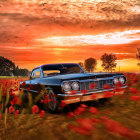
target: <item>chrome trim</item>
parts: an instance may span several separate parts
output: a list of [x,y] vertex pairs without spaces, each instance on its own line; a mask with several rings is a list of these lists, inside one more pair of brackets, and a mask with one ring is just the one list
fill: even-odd
[[[77,93],[73,95],[69,94],[57,94],[58,96],[69,97],[79,96],[91,94],[94,93],[92,94],[97,93],[109,91],[112,91],[116,88],[112,88],[110,89],[99,90],[93,91],[88,91],[88,92],[84,94],[80,92],[81,93]],[[129,86],[124,85],[126,86],[120,87],[123,88],[127,88]]]
[[[124,77],[125,79],[125,77],[122,73],[121,75],[117,75],[110,77],[103,78],[105,77],[101,78],[97,78],[93,79],[95,78],[91,79],[79,80],[70,80],[62,81],[61,86],[63,92],[67,94],[69,94],[71,93],[69,92],[73,90],[68,91],[65,91],[63,88],[63,83],[68,82],[79,82],[79,86],[81,83],[84,83],[84,88],[85,86],[84,90],[85,88],[86,90],[86,83],[83,82],[99,82],[99,81],[103,82],[105,80],[113,80],[115,78],[117,78],[119,80],[120,77]],[[111,82],[113,83],[107,83],[105,84],[110,84],[113,88],[114,84],[113,81]],[[80,90],[76,92],[78,93],[82,90],[80,85]],[[96,91],[100,89],[100,87],[96,89],[94,89]],[[88,93],[89,91],[93,91],[93,89],[90,90],[91,89],[88,89]],[[124,85],[126,82],[125,80],[125,82]]]

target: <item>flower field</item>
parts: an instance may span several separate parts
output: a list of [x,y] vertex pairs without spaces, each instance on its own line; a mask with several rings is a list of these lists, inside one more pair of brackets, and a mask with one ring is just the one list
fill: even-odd
[[[125,90],[123,95],[119,94],[114,95],[112,92],[107,92],[103,95],[106,100],[99,101],[95,101],[70,105],[66,105],[63,100],[60,105],[63,109],[57,114],[51,114],[41,106],[49,101],[47,94],[44,100],[39,98],[45,91],[41,91],[39,97],[37,97],[33,100],[30,92],[30,88],[28,89],[29,99],[28,103],[26,105],[22,99],[22,97],[24,94],[23,90],[19,91],[19,83],[29,78],[18,78],[2,77],[0,80],[0,140],[39,140],[37,139],[44,140],[48,139],[55,140],[72,140],[79,139],[83,140],[87,139],[96,140],[140,140],[140,75],[136,74],[124,74],[127,78],[127,83],[128,87],[125,89],[121,89],[121,86],[117,85],[115,89],[116,91],[121,90]],[[103,85],[105,89],[111,88],[107,85]],[[95,94],[92,96],[93,100],[96,96]],[[91,85],[92,89],[96,85]],[[83,95],[87,91],[83,90]],[[71,94],[76,94],[73,90]],[[25,83],[22,84],[23,88]]]

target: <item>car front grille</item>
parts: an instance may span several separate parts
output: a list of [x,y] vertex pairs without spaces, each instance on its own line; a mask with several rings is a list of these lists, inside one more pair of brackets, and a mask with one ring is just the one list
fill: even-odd
[[[80,90],[86,90],[84,89],[89,90],[97,90],[104,89],[104,85],[106,84],[111,86],[109,87],[113,87],[113,79],[104,79],[102,80],[84,80],[80,82]],[[96,85],[94,89],[90,89],[90,85],[92,84],[95,84]]]

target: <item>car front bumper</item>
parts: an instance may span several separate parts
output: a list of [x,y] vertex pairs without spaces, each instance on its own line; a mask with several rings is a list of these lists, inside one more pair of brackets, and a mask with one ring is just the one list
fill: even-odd
[[[118,95],[124,94],[124,90],[122,90],[128,86],[124,86],[120,88],[122,89],[118,91],[115,91],[114,93],[114,88],[110,89],[97,90],[89,91],[84,94],[80,92],[73,95],[69,94],[57,94],[60,99],[65,101],[66,104],[70,104],[74,103],[87,101],[96,100],[103,98],[105,98],[105,96],[106,92],[110,92],[113,93],[112,96],[116,95],[120,94]],[[93,96],[93,95],[95,95],[94,99]]]

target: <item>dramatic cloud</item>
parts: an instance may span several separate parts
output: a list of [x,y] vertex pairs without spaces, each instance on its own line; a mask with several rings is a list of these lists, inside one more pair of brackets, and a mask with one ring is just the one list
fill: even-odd
[[[0,0],[0,55],[12,59],[15,63],[21,67],[26,67],[31,69],[35,66],[40,65],[46,63],[69,62],[76,62],[83,61],[89,57],[95,57],[98,61],[99,65],[101,65],[100,58],[103,53],[115,53],[118,59],[118,64],[122,66],[122,70],[129,71],[137,71],[137,61],[135,57],[137,49],[140,45],[140,0],[89,0],[88,1],[82,0],[41,0]],[[129,63],[131,65],[133,60],[133,69],[129,67]],[[99,66],[99,70],[101,69]]]
[[96,35],[87,35],[73,36],[51,37],[46,38],[42,39],[37,39],[37,41],[43,42],[47,44],[45,45],[53,46],[57,46],[55,45],[62,46],[68,46],[91,45],[97,45],[101,44],[105,45],[116,44],[122,44],[131,43],[140,39],[140,30],[127,30],[129,31],[119,32],[111,33]]

